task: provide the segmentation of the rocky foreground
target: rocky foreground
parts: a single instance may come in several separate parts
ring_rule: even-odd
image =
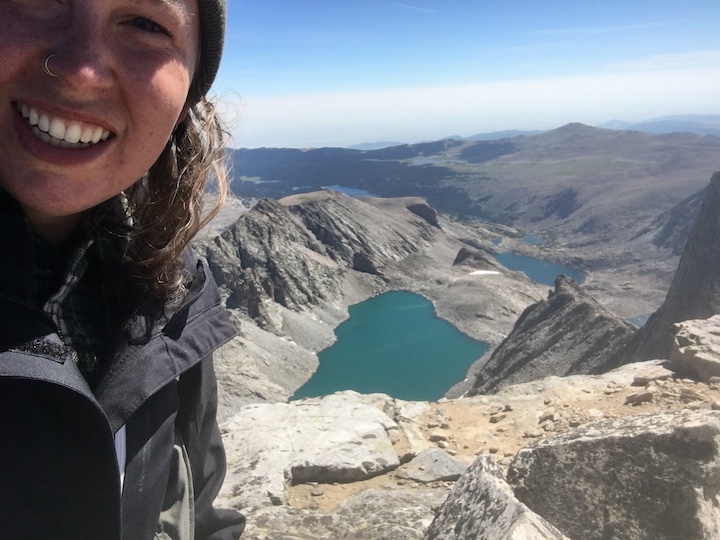
[[[222,426],[228,452],[228,473],[220,503],[241,509],[248,516],[247,538],[256,540],[333,539],[485,539],[526,538],[545,539],[720,538],[719,482],[720,416],[720,344],[715,336],[720,330],[719,316],[715,320],[689,323],[679,327],[675,361],[652,361],[626,365],[602,375],[556,377],[510,386],[492,395],[429,402],[403,402],[381,394],[365,395],[348,392],[290,403],[247,405]]]

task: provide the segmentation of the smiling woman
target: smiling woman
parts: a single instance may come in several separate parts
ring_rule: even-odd
[[[0,89],[17,111],[27,109],[29,115],[24,123],[15,113],[12,126],[2,130],[1,185],[20,202],[39,229],[61,241],[63,235],[69,233],[82,212],[127,189],[146,173],[166,146],[181,117],[185,114],[189,87],[197,60],[199,25],[196,6],[174,2],[50,2],[34,0],[11,0],[3,13],[10,14],[9,26],[0,38],[4,61],[0,69]],[[90,148],[70,148],[48,142],[65,140],[67,132],[78,128],[108,133]]]
[[[186,248],[201,225],[202,195],[212,172],[223,196],[226,186],[221,164],[223,130],[206,95],[218,69],[224,39],[225,3],[221,0],[0,0],[0,223],[0,407],[0,538],[109,539],[232,539],[240,537],[245,519],[234,511],[218,511],[211,506],[224,478],[225,458],[215,417],[217,398],[211,353],[236,333],[221,305],[219,294],[206,268]]]

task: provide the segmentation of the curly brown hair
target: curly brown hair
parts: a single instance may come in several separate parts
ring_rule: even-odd
[[[179,123],[166,147],[145,176],[125,192],[131,246],[128,265],[131,277],[143,290],[160,299],[170,298],[181,286],[181,254],[199,230],[216,215],[227,194],[227,176],[225,142],[227,133],[218,117],[215,103],[203,97],[195,97],[192,88],[190,96],[194,104],[183,121]],[[207,185],[211,181],[216,184],[217,197],[210,211],[203,207]]]

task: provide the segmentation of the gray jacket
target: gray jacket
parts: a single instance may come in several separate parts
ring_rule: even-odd
[[[93,393],[71,358],[51,319],[24,299],[23,283],[27,280],[27,242],[19,242],[12,220],[3,221],[0,214],[0,246],[6,262],[0,266],[0,538],[132,540],[183,538],[190,534],[199,540],[239,539],[245,520],[238,512],[215,510],[212,505],[224,479],[225,457],[216,420],[217,394],[211,352],[234,336],[235,330],[228,320],[211,274],[198,262],[186,298],[164,323],[136,314],[115,337],[110,364]]]

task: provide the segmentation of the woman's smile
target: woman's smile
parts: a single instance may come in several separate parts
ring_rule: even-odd
[[[82,175],[90,181],[99,175],[92,170],[103,166],[104,156],[115,155],[108,153],[118,140],[117,128],[109,129],[110,122],[104,122],[102,126],[98,115],[70,111],[83,109],[78,105],[77,109],[51,105],[48,100],[19,99],[11,101],[10,107],[12,114],[11,143],[5,148],[15,156],[14,160],[26,164],[28,175],[23,189],[30,189],[32,182],[39,182],[46,192],[46,201],[60,201],[62,194],[57,190],[58,186],[72,187],[72,198],[79,201],[84,195],[76,190],[81,185],[76,175]],[[48,183],[50,171],[54,171],[51,176],[55,178],[55,182]],[[54,184],[53,194],[48,193]],[[10,161],[6,156],[3,161]],[[66,170],[74,172],[65,174]],[[79,140],[72,142],[79,136]]]
[[[32,128],[33,133],[44,142],[64,148],[86,148],[101,141],[106,141],[112,132],[98,125],[94,125],[58,117],[23,103],[17,102],[16,107]]]

